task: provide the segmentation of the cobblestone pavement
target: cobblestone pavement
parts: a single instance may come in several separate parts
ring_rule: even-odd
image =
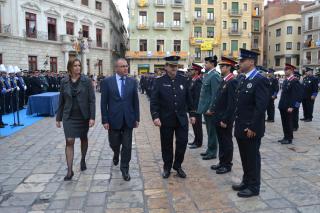
[[[167,181],[161,178],[162,163],[160,149],[159,130],[153,126],[149,111],[149,105],[145,97],[141,95],[141,123],[139,128],[135,130],[133,150],[130,172],[132,178],[130,182],[123,181],[118,167],[112,165],[112,152],[108,144],[106,132],[100,123],[99,100],[97,106],[97,124],[89,131],[89,148],[87,158],[87,170],[81,173],[79,168],[80,158],[80,146],[78,141],[75,147],[75,175],[72,182],[64,182],[63,178],[66,173],[66,167],[64,151],[64,137],[62,129],[55,128],[54,118],[46,118],[31,126],[26,128],[12,136],[0,140],[0,213],[40,212],[57,213],[61,212],[116,213],[135,213],[146,212],[155,213],[178,212],[206,212],[244,212],[289,213],[293,212],[314,213],[320,212],[320,152],[318,136],[320,136],[319,126],[320,122],[319,103],[319,97],[315,106],[315,117],[313,122],[309,123],[300,122],[300,130],[294,134],[294,145],[281,145],[275,141],[282,138],[282,130],[278,111],[275,123],[267,124],[267,132],[262,142],[261,152],[262,158],[262,184],[260,196],[248,199],[238,198],[236,194],[231,188],[232,183],[239,182],[242,175],[242,171],[237,146],[235,142],[234,166],[232,172],[224,175],[218,175],[209,169],[210,165],[215,164],[217,160],[207,161],[201,160],[199,154],[203,149],[187,150],[183,166],[188,175],[187,179],[181,179],[173,175]],[[190,141],[193,134],[190,130]]]

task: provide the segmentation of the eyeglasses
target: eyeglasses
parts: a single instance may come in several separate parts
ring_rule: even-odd
[[[128,68],[130,66],[126,65],[122,65],[117,67],[124,68]]]

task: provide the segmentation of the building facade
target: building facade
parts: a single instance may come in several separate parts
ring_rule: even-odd
[[[301,41],[303,45],[301,52],[301,61],[302,67],[310,67],[314,69],[314,72],[319,71],[320,59],[320,0],[315,0],[317,1],[302,6],[301,10],[302,20],[302,39]]]
[[[49,69],[56,72],[61,71],[66,71],[69,58],[77,57],[81,59],[83,73],[88,74],[101,74],[106,75],[112,73],[114,60],[119,57],[123,57],[126,49],[127,39],[127,35],[121,15],[111,0],[62,0],[58,1],[54,0],[0,0],[0,22],[1,26],[0,37],[0,54],[1,62],[7,65],[16,65],[23,69],[29,70],[42,69]]]
[[[276,70],[283,70],[285,63],[288,63],[300,68],[300,60],[301,38],[301,14],[288,14],[290,15],[285,15],[271,21],[269,21],[268,28],[268,38],[269,40],[267,48],[268,57],[267,66],[268,68],[272,68]]]
[[[163,59],[165,56],[172,55],[179,55],[181,58],[180,63],[182,67],[187,67],[189,63],[189,40],[188,42],[190,24],[189,5],[189,1],[185,0],[130,0],[129,7],[129,18],[130,22],[129,26],[130,42],[129,40],[130,51],[127,52],[126,56],[130,61],[130,72],[133,74],[140,74],[148,72],[153,73],[158,69],[162,69],[165,63]]]

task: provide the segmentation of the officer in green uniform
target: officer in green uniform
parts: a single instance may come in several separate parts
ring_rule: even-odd
[[[207,150],[203,153],[201,153],[202,159],[205,160],[215,159],[217,156],[218,141],[216,131],[215,120],[212,112],[209,111],[210,107],[214,104],[215,99],[220,83],[222,80],[219,73],[215,69],[217,65],[217,56],[211,57],[205,57],[205,70],[209,72],[204,78],[200,94],[199,105],[198,103],[197,114],[204,114],[206,125],[208,137],[208,145]]]

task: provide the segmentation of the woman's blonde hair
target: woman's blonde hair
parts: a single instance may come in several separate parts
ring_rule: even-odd
[[[73,70],[74,63],[78,61],[80,63],[81,71],[82,73],[82,68],[81,61],[79,59],[75,58],[73,59],[69,59],[67,66],[67,70],[69,75],[71,75]]]

